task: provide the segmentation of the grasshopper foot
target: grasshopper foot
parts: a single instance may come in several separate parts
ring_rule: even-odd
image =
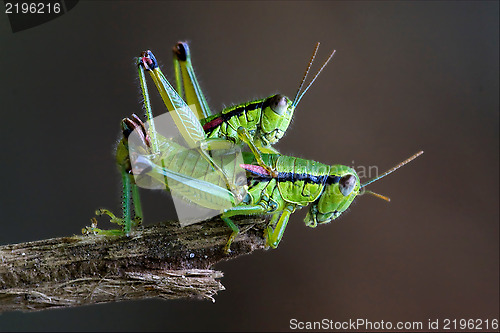
[[[105,230],[97,228],[97,220],[95,217],[91,219],[91,225],[86,227],[82,229],[82,234],[87,235],[95,235],[114,236],[119,236],[124,234],[124,230],[120,229]]]
[[[226,254],[230,254],[232,252],[230,248],[231,245],[234,240],[238,234],[240,232],[236,231],[233,231],[230,236],[225,246],[224,247],[224,253]]]
[[[129,219],[116,217],[112,212],[106,209],[99,209],[94,213],[98,216],[107,215],[110,217],[110,222],[120,225],[123,229],[117,229],[105,230],[97,228],[97,220],[95,217],[91,219],[91,225],[86,227],[82,229],[82,233],[86,235],[92,234],[97,235],[106,235],[110,236],[123,235],[128,235],[132,227],[137,227],[141,224],[142,220],[141,218],[137,217],[132,220]]]

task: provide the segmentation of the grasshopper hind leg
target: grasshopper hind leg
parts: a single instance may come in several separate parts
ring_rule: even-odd
[[[188,105],[195,105],[197,110],[199,119],[210,117],[211,112],[205,97],[199,84],[191,60],[191,53],[187,42],[178,42],[173,48],[174,62],[174,66],[176,81],[176,88],[179,95],[184,97]]]

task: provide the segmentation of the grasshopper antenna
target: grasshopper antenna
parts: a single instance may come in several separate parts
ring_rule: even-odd
[[[369,190],[364,190],[366,189],[362,188],[363,192],[357,195],[360,195],[369,194],[374,196],[378,198],[386,201],[389,202],[391,201],[389,197],[383,195]]]
[[[305,72],[298,89],[296,95],[295,95],[293,104],[294,106],[296,105],[295,101],[296,101],[302,88],[314,60],[320,45],[320,42],[317,42],[317,43],[314,50],[312,55]]]
[[[385,172],[381,175],[371,180],[370,180],[365,183],[361,185],[361,189],[362,188],[386,176],[393,172],[399,168],[410,162],[418,157],[424,153],[423,151],[420,151],[409,158],[390,169]]]
[[[323,70],[336,52],[334,49],[328,58],[325,62],[324,62],[322,66],[308,85],[300,95],[299,94],[300,88],[302,87],[303,83],[303,82],[301,84],[297,93],[298,97],[296,96],[292,105],[296,107],[304,95],[312,85],[319,75]],[[313,60],[316,53],[318,46],[319,48],[319,42],[316,47],[315,52],[312,57],[311,61]],[[309,66],[307,70],[303,80],[304,81],[310,66]]]

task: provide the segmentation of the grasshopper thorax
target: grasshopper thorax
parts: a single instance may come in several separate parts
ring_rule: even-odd
[[[266,99],[263,103],[261,117],[261,136],[265,145],[273,145],[282,138],[289,125],[294,113],[295,107],[289,98],[281,94],[277,94]]]
[[[332,165],[329,175],[326,181],[324,189],[320,197],[311,205],[304,221],[307,226],[315,228],[318,224],[327,223],[341,215],[350,205],[359,193],[361,187],[360,180],[354,169],[343,165]]]

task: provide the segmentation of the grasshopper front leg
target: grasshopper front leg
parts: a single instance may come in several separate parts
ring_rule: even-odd
[[[257,147],[252,138],[248,132],[245,127],[239,127],[237,131],[239,137],[244,143],[248,145],[255,157],[258,164],[262,167],[274,178],[278,175],[276,170],[270,166],[265,163],[262,157],[261,150],[261,149]]]
[[[266,241],[266,245],[267,245],[273,248],[277,248],[282,238],[291,214],[295,211],[296,206],[292,204],[288,204],[285,208],[281,214],[281,217],[278,212],[274,214],[272,219],[266,228],[265,235]],[[278,222],[274,226],[274,222],[279,218]]]

